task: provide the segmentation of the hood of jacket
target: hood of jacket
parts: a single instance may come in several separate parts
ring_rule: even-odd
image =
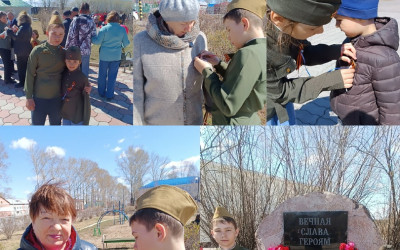
[[[90,243],[87,242],[80,239],[79,236],[74,227],[72,227],[72,230],[76,232],[76,240],[73,250],[88,250],[97,249],[95,246]],[[20,250],[36,250],[36,248],[25,238],[32,229],[32,224],[30,224],[26,229],[21,238],[20,245]]]
[[[383,17],[381,18],[375,18],[375,23],[377,31],[369,35],[365,36],[360,36],[352,39],[352,43],[362,48],[372,46],[386,46],[391,48],[397,51],[399,47],[399,34],[397,22],[395,19],[387,17]]]
[[[183,37],[179,37],[169,32],[165,25],[165,23],[158,11],[157,11],[149,15],[148,22],[146,26],[146,30],[148,34],[155,42],[164,47],[171,49],[181,50],[190,46],[193,46],[193,42],[198,36],[200,31],[198,21],[195,22],[195,24],[190,32],[186,33]]]

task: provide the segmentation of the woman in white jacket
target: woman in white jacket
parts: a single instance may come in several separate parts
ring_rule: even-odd
[[[202,105],[203,99],[201,86],[203,81],[202,75],[196,71],[193,65],[193,59],[207,47],[206,36],[199,30],[198,15],[200,6],[197,0],[162,0],[157,11],[150,15],[145,31],[138,33],[134,38],[134,112],[133,117],[134,125],[202,125]]]

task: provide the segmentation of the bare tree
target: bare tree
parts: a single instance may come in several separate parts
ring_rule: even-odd
[[[51,152],[47,152],[47,151],[41,148],[36,146],[37,147],[31,147],[28,152],[32,163],[35,176],[36,180],[36,189],[45,183],[49,181],[58,177],[58,170],[57,166],[60,165],[62,160],[58,156]]]
[[[219,205],[225,206],[236,218],[241,230],[238,240],[240,244],[250,249],[255,248],[255,241],[254,234],[259,222],[277,206],[287,199],[297,195],[315,191],[328,191],[343,195],[362,203],[367,206],[374,204],[374,199],[380,179],[380,173],[376,167],[377,160],[373,150],[370,155],[356,148],[362,143],[367,147],[373,144],[373,140],[361,142],[359,138],[369,138],[371,133],[368,128],[360,127],[303,127],[299,128],[265,127],[233,127],[211,128],[205,127],[201,135],[204,146],[201,151],[201,203],[206,223],[201,225],[204,232],[208,233],[210,229],[210,223],[214,209]]]
[[[169,161],[168,157],[163,157],[155,153],[151,153],[149,157],[149,169],[152,182],[153,181],[155,181],[163,179],[167,177],[169,170],[166,166],[166,165]]]
[[[6,151],[5,150],[4,146],[0,141],[0,181],[1,183],[5,183],[7,180],[6,172],[7,166],[6,160],[8,159],[8,155]]]
[[[68,0],[59,0],[60,9],[63,10],[64,10],[67,4],[68,4]]]
[[[14,217],[5,217],[0,219],[0,233],[4,234],[6,237],[6,239],[11,239],[11,238],[14,233],[18,228],[18,224],[16,218]]]
[[[52,4],[52,0],[41,0],[42,6],[45,8],[43,9],[47,9],[50,8]]]
[[[123,155],[117,158],[117,163],[124,179],[130,185],[131,199],[131,204],[135,203],[134,202],[134,195],[139,189],[143,184],[143,179],[145,175],[148,171],[149,157],[148,153],[142,149],[133,147],[134,146],[129,146],[127,150],[125,151]]]
[[[383,214],[381,220],[379,221],[381,232],[388,244],[392,245],[393,249],[400,249],[400,237],[399,233],[400,229],[400,129],[396,126],[384,126],[380,127],[374,128],[369,135],[361,138],[357,149],[367,155],[374,158],[376,161],[376,166],[380,171],[381,175],[380,182],[378,186],[385,201]]]

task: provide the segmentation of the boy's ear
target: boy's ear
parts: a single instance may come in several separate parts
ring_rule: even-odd
[[[283,27],[286,26],[287,19],[283,17],[277,13],[273,11],[271,11],[270,15],[270,19],[275,25],[279,27]]]
[[[237,237],[239,233],[239,229],[238,227],[235,231],[235,236]]]
[[[160,223],[156,223],[154,228],[155,228],[157,235],[157,239],[160,241],[164,241],[164,239],[165,239],[167,235],[167,231],[166,227],[162,224]]]
[[[243,17],[241,21],[243,23],[245,31],[248,31],[250,27],[250,23],[248,19],[244,17]]]

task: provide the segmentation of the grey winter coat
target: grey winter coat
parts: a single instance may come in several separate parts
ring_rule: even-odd
[[[201,88],[203,81],[202,75],[194,68],[193,60],[199,53],[207,48],[207,43],[205,35],[200,31],[197,25],[188,33],[182,38],[172,35],[163,28],[163,22],[158,12],[149,15],[149,22],[147,26],[147,30],[139,33],[134,37],[134,100],[133,115],[134,125],[202,125],[202,109],[203,97]]]
[[[400,125],[400,58],[397,52],[399,45],[399,37],[398,26],[396,20],[391,18],[376,18],[375,21],[377,31],[369,35],[357,37],[351,40],[356,50],[357,55],[356,70],[352,88],[347,90],[336,90],[331,92],[331,108],[339,117],[344,125]]]

